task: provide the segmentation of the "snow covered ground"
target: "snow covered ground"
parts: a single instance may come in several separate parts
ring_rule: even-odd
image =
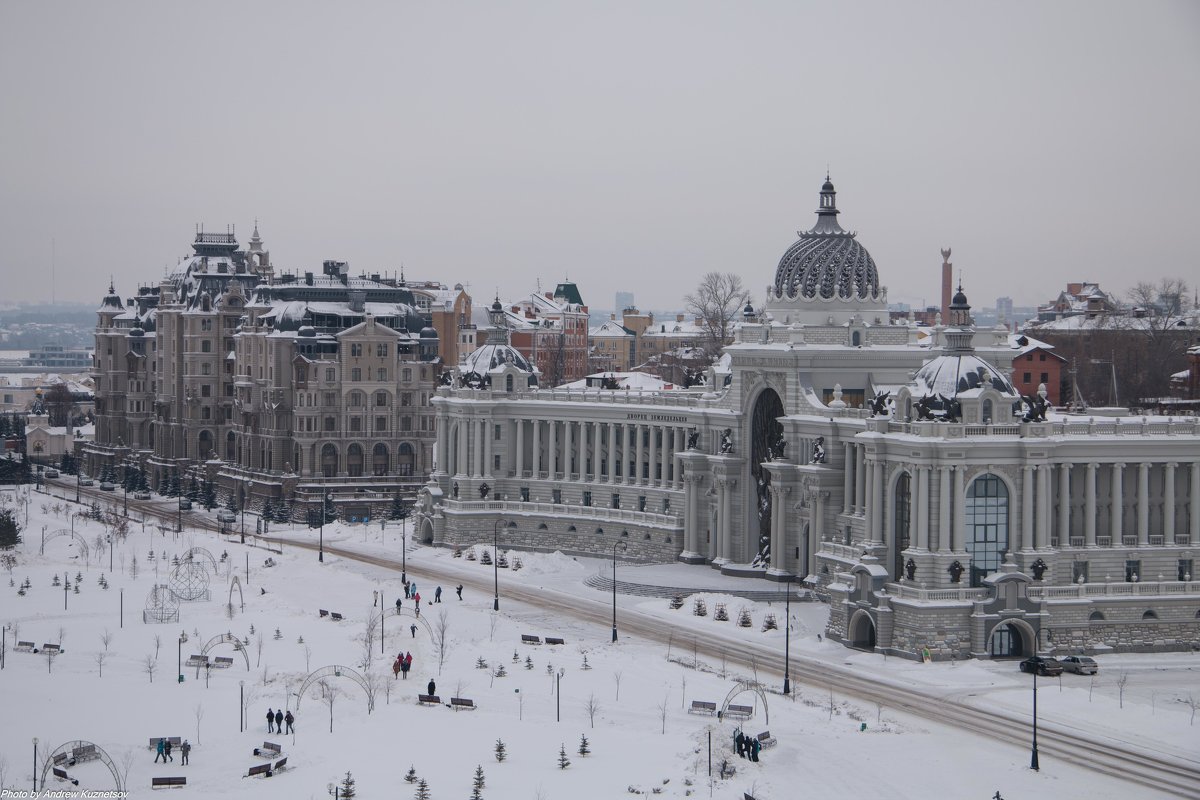
[[[703,657],[693,665],[691,638],[783,643],[783,630],[761,631],[764,614],[775,613],[782,626],[784,610],[721,593],[745,583],[686,566],[621,567],[619,579],[668,586],[700,585],[709,615],[694,617],[692,601],[673,611],[666,600],[620,596],[619,613],[667,620],[679,631],[669,661],[665,645],[625,635],[614,646],[608,628],[556,612],[553,599],[534,607],[505,597],[505,586],[545,587],[548,596],[611,598],[582,584],[607,564],[555,554],[513,553],[523,568],[501,570],[501,614],[492,614],[492,594],[472,586],[491,579],[492,567],[425,546],[408,552],[409,572],[422,596],[422,620],[412,636],[412,602],[404,601],[402,617],[387,616],[382,656],[377,632],[368,651],[363,642],[376,590],[389,608],[402,593],[399,574],[370,564],[285,546],[281,555],[192,531],[180,536],[137,525],[111,556],[95,546],[106,530],[97,522],[76,520],[76,529],[90,548],[89,559],[70,535],[52,538],[38,555],[42,526],[50,533],[71,525],[55,499],[34,494],[16,568],[0,575],[0,621],[10,626],[5,668],[0,674],[0,784],[9,789],[32,789],[33,736],[41,755],[75,739],[96,743],[112,757],[134,796],[148,796],[152,776],[187,776],[186,794],[205,797],[319,798],[351,771],[360,797],[413,797],[418,785],[403,780],[410,767],[426,781],[432,798],[470,798],[476,766],[483,766],[486,798],[615,798],[640,793],[672,798],[753,796],[761,800],[832,795],[890,798],[1041,798],[1045,797],[1152,798],[1164,795],[1043,756],[1040,773],[1028,770],[1029,750],[837,695],[824,686],[796,685],[796,696],[742,694],[735,702],[755,706],[755,716],[742,727],[753,734],[769,729],[779,742],[751,764],[730,752],[735,723],[686,712],[692,700],[722,702],[739,677],[754,677]],[[1041,683],[1038,716],[1195,759],[1200,753],[1200,735],[1182,698],[1200,696],[1200,656],[1103,656],[1097,680],[1073,675]],[[808,602],[792,605],[792,647],[799,653],[877,675],[885,682],[932,687],[980,706],[1028,712],[1029,681],[1012,662],[923,665],[856,652],[818,640],[827,608]],[[207,574],[210,600],[180,604],[178,624],[143,624],[142,611],[154,584],[171,583],[172,559],[192,547],[205,548],[219,561],[216,575]],[[399,557],[397,530],[333,525],[325,529],[326,546]],[[205,672],[186,667],[178,684],[171,644],[183,660],[225,632],[248,642],[243,652],[219,643],[208,655],[234,657],[233,667]],[[379,686],[373,713],[349,670],[327,682],[334,691],[332,710],[315,682],[296,698],[308,673],[331,664],[373,674]],[[155,764],[148,738],[182,736],[193,743],[190,766]],[[245,778],[248,768],[266,762],[251,753],[266,740],[281,744],[289,767],[271,778]],[[68,768],[83,788],[112,789],[114,779],[99,760]],[[264,713],[282,705],[298,714],[295,735],[267,734]],[[473,699],[473,712],[416,703],[431,677],[444,704],[453,696]],[[13,639],[63,645],[60,657],[12,651]],[[409,680],[394,680],[390,666],[400,650],[414,654]],[[737,769],[733,777],[709,780],[707,747],[711,733],[713,776],[724,759]],[[563,637],[563,646],[521,644],[522,634]],[[443,614],[447,652],[440,667],[434,640]],[[247,731],[238,731],[241,692],[247,699]],[[245,609],[235,588],[230,612],[231,571],[243,586]],[[79,574],[79,592],[51,584]],[[453,591],[461,575],[471,578],[460,602]],[[748,629],[734,624],[743,607],[755,623]],[[296,528],[283,536],[315,540],[317,534]],[[725,603],[732,619],[715,621],[716,604]],[[763,669],[761,681],[778,690],[778,676]],[[501,764],[493,754],[499,738],[508,752]],[[345,615],[340,623],[319,615],[320,608]],[[580,736],[587,736],[591,754],[579,756]],[[1122,706],[1116,679],[1128,674]],[[443,587],[442,603],[432,603],[437,583]],[[558,768],[560,746],[571,764]],[[71,788],[50,778],[50,789]]]

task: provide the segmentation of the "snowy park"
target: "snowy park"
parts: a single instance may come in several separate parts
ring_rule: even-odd
[[[550,553],[493,550],[490,540],[457,551],[402,543],[399,527],[332,524],[319,533],[299,526],[246,540],[125,517],[106,508],[87,517],[88,506],[23,489],[4,498],[22,527],[23,543],[4,554],[0,609],[5,649],[0,681],[0,787],[11,792],[120,789],[141,797],[184,778],[179,792],[202,797],[317,798],[329,796],[527,799],[609,798],[629,796],[755,798],[761,800],[833,795],[899,798],[1165,797],[1169,795],[1044,755],[1036,773],[1024,748],[842,692],[837,684],[793,681],[789,696],[780,692],[785,636],[793,658],[843,667],[980,707],[1029,715],[1030,681],[1011,661],[923,664],[854,651],[820,638],[828,608],[817,601],[783,604],[734,596],[747,584],[692,567],[619,565],[619,580],[658,586],[705,587],[664,597],[613,596],[590,579],[610,576],[610,563]],[[1200,699],[1200,654],[1101,656],[1099,675],[1041,679],[1038,718],[1195,761],[1200,754],[1194,699]],[[614,607],[621,626],[666,631],[662,637],[622,632],[614,644],[608,617]],[[295,716],[291,732],[268,731],[267,709]],[[780,654],[771,662],[737,658],[751,642]],[[758,742],[743,758],[734,747],[738,732]],[[411,670],[393,671],[398,654],[412,654]],[[159,738],[174,742],[171,758],[156,752]],[[402,584],[401,563],[421,608]]]

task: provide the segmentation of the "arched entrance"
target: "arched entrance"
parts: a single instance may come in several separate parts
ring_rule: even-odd
[[[757,695],[762,704],[765,724],[769,724],[769,710],[766,695],[760,684],[752,681],[739,681],[728,693],[722,705],[719,713],[719,717],[723,717],[733,700],[737,699],[740,695],[746,692],[751,692]]]
[[[367,696],[369,714],[373,711],[375,687],[370,686],[362,674],[351,668],[340,665],[330,665],[315,670],[306,677],[299,691],[295,694],[297,711],[299,710],[300,704],[305,692],[314,683],[328,677],[347,677],[359,685]]]
[[[990,658],[1019,658],[1036,653],[1036,633],[1030,625],[1020,620],[1010,620],[996,624],[988,638],[987,649]]]
[[[860,609],[852,616],[848,630],[850,645],[856,648],[867,650],[873,650],[876,645],[876,630],[874,622],[868,612]]]
[[[336,446],[331,443],[326,443],[321,450],[321,470],[324,477],[335,477],[338,467],[338,452]]]
[[[231,644],[235,650],[239,652],[244,658],[247,670],[250,671],[249,659],[245,645],[237,637],[228,633],[216,636],[207,642],[201,650],[201,654],[207,656],[212,649],[222,644]]]
[[[983,578],[999,569],[1009,548],[1009,493],[1006,485],[996,474],[986,473],[975,478],[967,489],[965,506],[966,548],[970,556],[970,584],[974,589],[982,585]]]
[[[386,445],[382,443],[376,443],[373,448],[372,457],[372,473],[376,476],[382,476],[388,474],[389,464],[389,453]]]
[[[771,473],[762,465],[771,459],[771,448],[782,436],[782,426],[778,420],[785,414],[780,397],[773,389],[767,388],[762,391],[755,402],[751,420],[750,455],[750,470],[757,493],[756,514],[758,521],[758,538],[754,563],[770,564],[770,547],[772,508],[770,487]]]

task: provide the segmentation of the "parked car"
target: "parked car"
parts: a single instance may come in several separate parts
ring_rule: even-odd
[[[99,488],[102,491],[115,491],[115,485],[110,482],[105,481],[100,483]]]
[[[192,502],[190,499],[181,497],[179,500],[179,506],[180,510],[192,510]]]
[[[45,477],[49,479],[50,478],[59,478],[60,474],[59,470],[52,468],[45,470]]]
[[[151,493],[148,491],[139,491],[134,493],[134,498],[138,500],[151,500]]]
[[[1098,664],[1094,659],[1084,656],[1068,656],[1058,660],[1065,671],[1083,675],[1093,675],[1098,673]]]
[[[220,522],[227,522],[229,523],[236,522],[237,518],[237,514],[234,512],[227,509],[219,509],[217,512],[217,520]]]
[[[1033,656],[1020,661],[1020,671],[1030,673],[1036,672],[1038,675],[1047,676],[1054,676],[1061,675],[1065,667],[1052,657],[1037,656]]]
[[[89,487],[94,485],[93,479],[86,477],[79,477],[79,486],[87,486]]]

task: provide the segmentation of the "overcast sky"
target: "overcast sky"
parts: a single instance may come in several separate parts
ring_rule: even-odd
[[[938,303],[939,248],[949,246],[973,306],[990,307],[1001,294],[1029,304],[1050,299],[1067,281],[1086,279],[1123,292],[1134,280],[1178,276],[1200,284],[1200,2],[1177,2],[546,2],[412,3],[0,2],[0,297],[49,300],[52,240],[58,300],[100,301],[111,273],[125,295],[189,252],[197,222],[220,232],[232,223],[244,245],[256,218],[277,269],[311,270],[325,259],[349,260],[353,272],[405,269],[409,278],[465,283],[476,298],[512,298],[570,277],[593,308],[611,308],[615,290],[633,291],[641,308],[676,308],[706,270],[734,271],[760,300],[796,230],[811,227],[827,164],[838,191],[841,220],[873,254],[891,301]]]

